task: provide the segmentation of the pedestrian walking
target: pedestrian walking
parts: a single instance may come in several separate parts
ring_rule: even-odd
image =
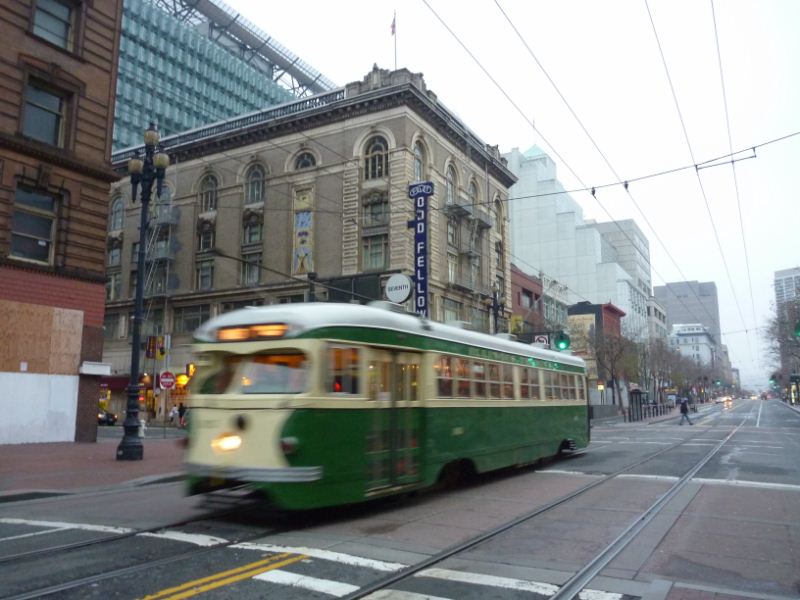
[[[689,411],[689,403],[687,397],[683,397],[680,404],[681,419],[679,424],[683,425],[685,419],[690,425],[694,425],[693,424],[688,415]]]
[[[179,415],[178,413],[178,409],[176,405],[173,405],[169,412],[169,419],[170,425],[176,425],[176,421]]]
[[[185,420],[186,408],[183,403],[180,403],[178,409],[179,425],[181,428],[185,427]]]

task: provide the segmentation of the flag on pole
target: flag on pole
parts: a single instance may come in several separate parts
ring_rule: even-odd
[[[396,10],[393,14],[393,19],[391,25],[391,33],[394,40],[394,67],[397,71],[397,47],[396,24]]]

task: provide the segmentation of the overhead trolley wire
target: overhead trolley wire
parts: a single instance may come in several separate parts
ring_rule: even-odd
[[[757,322],[749,257],[747,248],[741,204],[741,199],[736,170],[735,162],[731,160],[731,171],[733,179],[736,197],[742,242],[747,273],[751,303],[753,314],[754,323]],[[713,22],[720,78],[728,138],[728,147],[731,152],[733,148],[730,119],[726,88],[720,48],[719,39],[714,0],[710,0],[711,9]]]
[[[551,85],[599,154],[618,181],[613,185],[622,185],[634,205],[684,280],[688,280],[656,230],[639,205],[632,193],[629,186],[632,180],[623,181],[606,155],[601,149],[545,68],[508,15],[497,0],[494,1],[496,5]],[[609,216],[626,238],[638,249],[619,223],[606,211]],[[596,196],[596,190],[601,186],[596,186],[589,190],[595,200],[599,201]],[[713,322],[717,321],[704,305],[699,302]],[[650,264],[651,269],[667,284],[666,279],[662,277],[654,267]],[[691,311],[684,303],[684,307],[693,315]],[[718,328],[721,329],[720,323],[716,323]],[[674,172],[681,169],[675,169],[670,172]],[[696,293],[692,288],[692,292],[696,295]]]
[[[592,187],[584,185],[586,187],[573,190],[568,190],[557,192],[546,193],[520,197],[515,199],[520,199],[550,195],[557,193],[566,193],[582,191],[589,191],[613,186],[624,185],[627,191],[629,183],[639,181],[672,173],[691,168],[696,169],[717,166],[719,166],[714,163],[724,159],[731,159],[730,162],[734,162],[739,160],[743,160],[755,157],[755,149],[758,147],[777,142],[799,134],[800,132],[796,132],[791,134],[742,150],[735,153],[731,152],[730,154],[726,155],[700,163],[667,170],[622,181],[620,177],[614,171],[614,175],[617,176],[618,181],[610,183],[593,186]],[[484,72],[503,93],[509,101],[533,128],[536,133],[540,135],[543,140],[552,148],[554,153],[576,177],[583,185],[583,183],[569,165],[558,153],[548,141],[544,135],[538,130],[532,122],[530,122],[518,106],[513,101],[505,91],[483,67],[472,54],[457,37],[428,4],[425,2],[428,7],[437,17],[448,30],[453,35],[476,62],[482,68]],[[345,163],[351,162],[359,160],[358,157],[348,157],[327,146],[316,139],[314,139],[300,132],[300,134],[308,140],[321,147],[325,148],[331,152],[341,157]],[[599,149],[593,139],[578,118],[563,96],[557,88],[552,80],[541,65],[540,66],[546,75],[558,92],[562,99],[576,118],[587,135],[606,161],[608,165],[608,161]],[[290,155],[294,152],[276,143],[269,140],[265,140],[273,146],[285,152]],[[751,149],[753,152],[753,156],[736,159],[735,155],[746,151]],[[315,209],[321,212],[327,212],[331,214],[342,214],[341,210],[336,209],[332,210],[323,210]],[[241,160],[240,157],[232,156],[223,151],[222,154],[227,157],[236,161]],[[494,202],[490,200],[485,202],[475,202],[476,205],[490,205]],[[321,200],[326,200],[332,203],[338,203],[338,201],[332,199],[320,197]],[[277,211],[282,210],[289,211],[290,209],[265,208],[265,210]],[[391,187],[405,192],[405,188],[401,188],[396,185],[391,185]],[[231,169],[224,169],[236,176],[239,175]],[[194,99],[187,98],[190,102],[199,105],[199,103]],[[603,208],[613,221],[613,218],[604,206]],[[531,53],[538,65],[539,62],[531,51]],[[396,212],[390,209],[389,213]],[[602,203],[598,202],[602,208]],[[408,211],[403,209],[404,213]],[[506,199],[510,201],[514,199]],[[623,233],[627,236],[623,230]],[[630,196],[629,189],[628,192]]]
[[[672,80],[660,40],[649,5],[648,0],[644,0],[656,42],[678,115],[684,136],[692,161],[696,162],[691,144]],[[697,179],[708,214],[712,229],[718,249],[720,253],[736,306],[743,326],[747,326],[739,302],[727,262],[721,244],[719,236],[703,183],[698,170],[696,170]],[[748,339],[748,351],[752,354],[752,350]]]
[[[544,67],[533,52],[516,27],[501,6],[495,1],[495,2],[502,13],[524,45],[536,63],[545,75],[573,116],[604,160],[611,171],[618,180],[614,185],[623,185],[626,191],[636,207],[649,226],[664,249],[685,280],[686,276],[681,272],[680,267],[672,256],[655,229],[649,221],[631,193],[629,187],[630,181],[623,181],[586,128],[581,120],[572,108]],[[581,179],[569,165],[570,164],[564,163],[570,171],[586,189],[605,212],[620,231],[628,240],[635,249],[637,246],[627,233],[611,214],[597,197],[597,187],[588,188]],[[666,283],[666,278],[664,278],[648,260],[651,269],[657,275]],[[713,323],[717,323],[717,327],[721,329],[720,325],[713,316],[709,314]],[[691,315],[693,312],[684,303],[684,307]],[[494,85],[499,85],[493,79]],[[533,130],[539,133],[534,126]],[[552,144],[547,143],[552,149]],[[707,312],[709,311],[700,303]],[[679,300],[683,305],[683,300]],[[556,151],[556,156],[559,156]],[[694,316],[695,320],[698,317]]]

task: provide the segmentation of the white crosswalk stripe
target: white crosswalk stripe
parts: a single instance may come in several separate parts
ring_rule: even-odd
[[[335,581],[296,574],[291,572],[279,570],[273,570],[253,576],[253,579],[294,587],[341,597],[359,590],[359,586],[352,585]]]
[[[365,558],[337,552],[319,549],[303,547],[294,547],[268,544],[246,543],[232,545],[230,548],[271,552],[301,554],[308,556],[342,564],[364,567],[380,571],[385,571],[390,572],[399,570],[407,566],[406,564],[388,562]]]

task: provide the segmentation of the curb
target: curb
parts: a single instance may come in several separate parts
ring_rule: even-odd
[[[0,492],[0,504],[24,501],[30,501],[46,499],[62,496],[72,496],[76,495],[106,492],[111,492],[118,490],[132,489],[152,485],[179,482],[184,480],[186,476],[185,472],[175,472],[163,474],[147,476],[118,483],[102,486],[89,486],[81,488],[67,489],[58,489],[36,488]]]

